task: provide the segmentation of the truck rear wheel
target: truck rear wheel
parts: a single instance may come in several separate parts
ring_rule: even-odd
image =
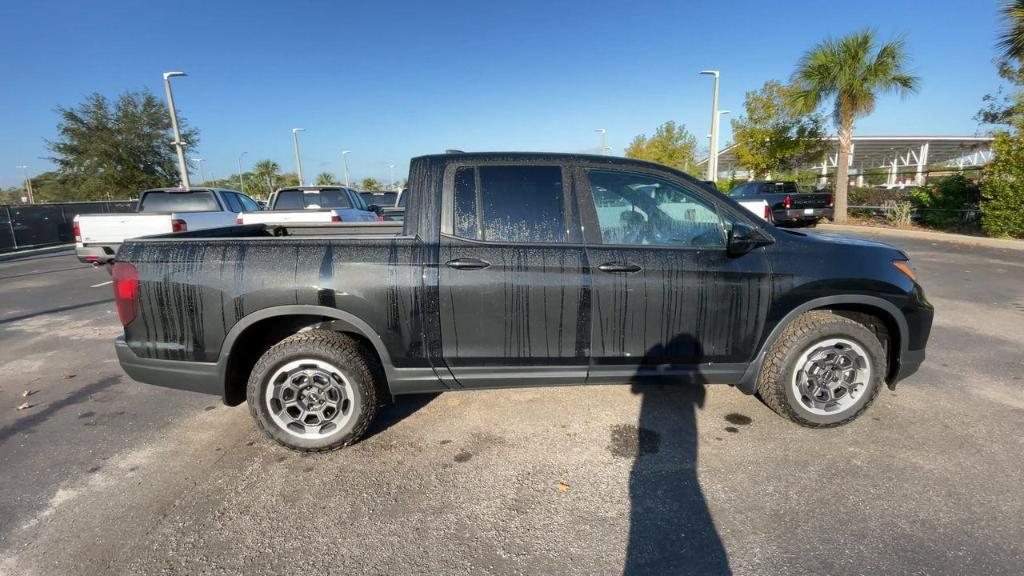
[[[803,426],[820,428],[840,426],[854,420],[867,409],[877,396],[887,369],[886,354],[877,336],[864,325],[829,311],[806,312],[791,323],[769,350],[758,381],[758,392],[763,401],[775,412]]]
[[[322,330],[314,330],[295,334],[272,347],[260,358],[251,372],[247,387],[247,398],[251,413],[257,424],[270,438],[291,449],[306,452],[329,451],[352,444],[364,434],[375,416],[377,400],[374,365],[375,357],[365,349],[365,344],[345,334]]]

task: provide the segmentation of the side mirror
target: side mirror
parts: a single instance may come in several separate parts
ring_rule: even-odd
[[[771,244],[775,241],[769,236],[757,229],[744,223],[735,222],[728,234],[727,245],[727,251],[730,256],[740,256],[749,252],[759,247]]]

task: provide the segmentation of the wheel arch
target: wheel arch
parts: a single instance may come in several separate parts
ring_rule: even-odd
[[[865,314],[881,319],[891,343],[887,344],[888,358],[886,381],[891,389],[895,384],[895,378],[899,371],[900,359],[906,351],[908,339],[908,328],[906,320],[901,311],[892,303],[881,298],[867,295],[837,295],[816,298],[805,302],[791,309],[771,330],[761,344],[757,354],[747,369],[737,386],[742,391],[749,394],[756,392],[758,378],[767,352],[791,323],[802,314],[814,310],[831,310],[843,313],[842,315],[855,314]]]
[[[249,369],[268,346],[258,347],[246,354],[237,354],[237,346],[253,341],[274,343],[305,328],[321,326],[334,331],[352,334],[366,341],[376,353],[385,373],[384,387],[388,389],[392,367],[390,355],[380,336],[367,322],[348,312],[334,308],[314,305],[285,305],[266,308],[252,313],[238,321],[225,336],[217,362],[219,378],[223,385],[223,401],[229,405],[237,405],[245,400],[245,387],[249,376],[244,365],[250,364]],[[256,337],[262,333],[258,329],[262,327],[274,326],[275,331],[261,339]]]

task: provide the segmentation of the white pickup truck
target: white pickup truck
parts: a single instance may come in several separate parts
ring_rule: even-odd
[[[76,253],[80,261],[99,265],[112,261],[121,243],[126,239],[152,235],[235,225],[239,214],[243,212],[259,210],[259,206],[253,199],[239,192],[228,190],[208,188],[163,188],[143,191],[140,197],[136,213],[76,215],[73,222],[76,245]]]
[[[238,216],[237,224],[281,224],[347,222],[378,222],[377,214],[372,211],[358,192],[343,186],[311,186],[280,189],[271,196],[267,210],[243,213]]]

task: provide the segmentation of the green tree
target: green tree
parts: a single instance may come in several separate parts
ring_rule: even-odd
[[[123,93],[113,102],[97,92],[87,96],[84,102],[73,108],[58,107],[58,139],[46,143],[59,170],[63,196],[52,200],[67,200],[125,198],[136,196],[141,189],[177,185],[179,181],[175,152],[169,134],[171,126],[166,107],[149,91]],[[198,132],[188,126],[179,114],[179,126],[187,148],[191,151],[198,143]]]
[[[316,176],[315,181],[315,185],[320,186],[325,186],[338,184],[336,177],[332,174],[328,172],[322,172]]]
[[[819,158],[827,149],[823,117],[818,113],[802,114],[791,106],[793,89],[773,80],[765,83],[760,90],[748,92],[744,100],[745,115],[732,121],[734,146],[733,150],[739,165],[752,172],[752,177],[763,177],[792,169],[808,160]]]
[[[259,195],[265,198],[275,190],[276,182],[279,176],[280,166],[277,162],[269,159],[264,159],[254,163],[252,173],[254,177],[251,181],[246,181],[247,185],[251,185],[253,192],[259,191]]]
[[[993,159],[984,169],[985,176],[981,185],[981,202],[982,228],[989,236],[1005,236],[1024,238],[1024,135],[1001,132],[996,135],[992,145]]]
[[[382,184],[377,180],[373,178],[368,177],[361,180],[359,188],[363,191],[377,191],[382,190]]]
[[[636,136],[624,152],[627,157],[655,162],[684,171],[696,170],[696,160],[697,140],[682,124],[678,125],[673,121],[667,121],[656,129],[655,134],[649,138],[644,134]]]
[[[1004,3],[1001,9],[1001,14],[1006,24],[1006,28],[1000,37],[998,45],[1004,52],[1005,58],[1024,63],[1024,0],[1009,0]]]
[[[920,80],[907,71],[908,57],[903,38],[878,45],[874,32],[866,30],[837,39],[830,38],[815,46],[801,58],[791,80],[794,90],[790,100],[797,112],[810,113],[815,111],[828,100],[831,100],[832,116],[838,131],[839,146],[835,182],[835,221],[841,223],[847,220],[848,165],[855,120],[870,113],[879,94],[896,92],[904,95],[916,91]]]

